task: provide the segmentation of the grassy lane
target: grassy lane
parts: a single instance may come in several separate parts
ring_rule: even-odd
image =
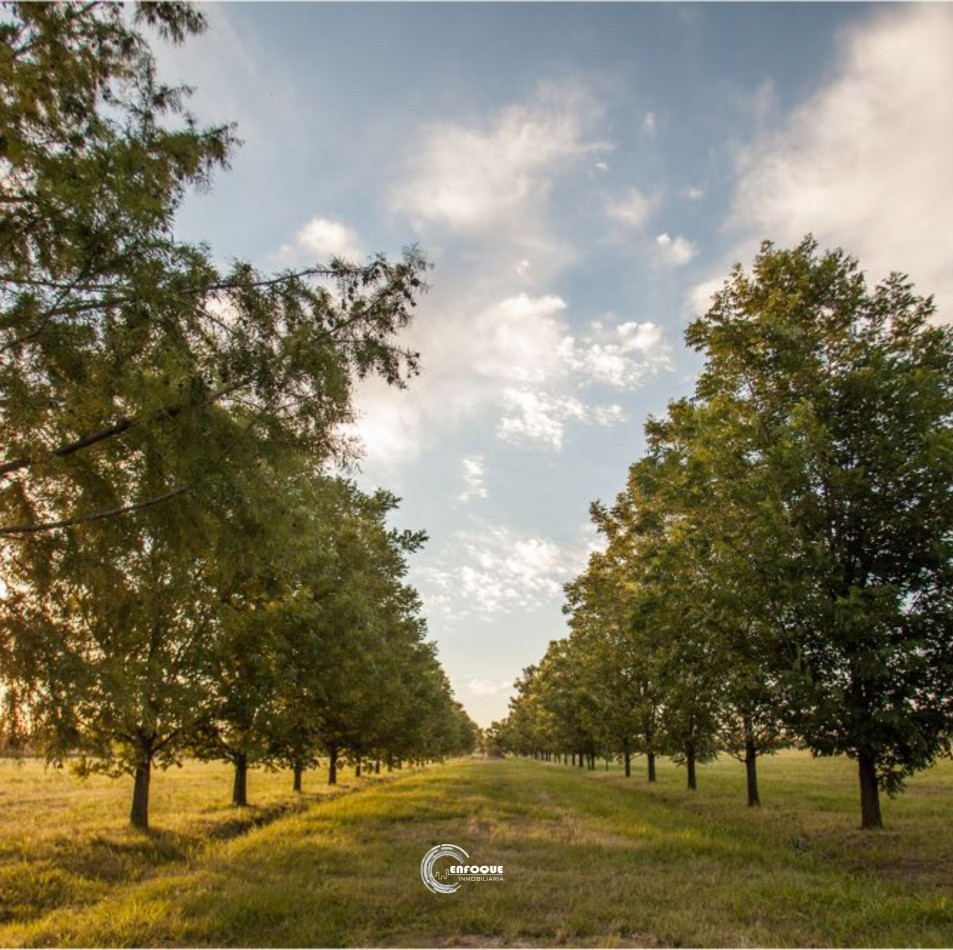
[[[681,776],[669,765],[651,790],[641,779],[530,762],[464,762],[430,769],[293,814],[232,841],[213,844],[187,869],[174,869],[117,893],[96,906],[51,915],[0,932],[3,944],[292,946],[381,945],[866,945],[953,945],[953,886],[950,820],[953,807],[953,770],[948,763],[913,782],[909,795],[888,809],[886,833],[857,832],[851,765],[790,755],[765,764],[763,792],[769,805],[754,815],[741,805],[742,779],[738,765],[726,762],[702,770],[697,797],[680,790]],[[470,883],[453,895],[432,895],[419,882],[419,861],[428,847],[447,841],[461,846],[479,863],[504,864],[504,883]]]

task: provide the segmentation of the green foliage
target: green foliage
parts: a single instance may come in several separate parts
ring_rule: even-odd
[[[764,243],[749,275],[738,264],[706,314],[690,324],[685,339],[707,359],[692,399],[671,403],[666,418],[647,421],[647,454],[631,466],[626,487],[613,507],[593,506],[593,521],[606,539],[606,551],[592,555],[587,570],[567,589],[571,636],[559,647],[573,676],[545,681],[561,700],[534,705],[529,696],[544,693],[533,682],[516,705],[521,736],[542,730],[550,747],[567,748],[564,735],[541,712],[558,708],[561,724],[598,708],[594,727],[614,751],[625,748],[646,712],[664,734],[664,748],[689,760],[724,748],[748,765],[749,801],[756,802],[756,758],[797,737],[818,755],[846,754],[858,760],[864,827],[881,824],[877,787],[895,795],[909,776],[950,751],[953,698],[953,330],[933,323],[934,306],[898,274],[869,290],[856,262],[839,250],[821,254],[813,238],[788,251]],[[512,734],[516,721],[501,726],[502,735]]]
[[[54,760],[81,749],[88,769],[136,774],[133,823],[146,825],[150,768],[178,762],[187,751],[227,758],[243,770],[254,762],[307,767],[323,748],[399,749],[401,755],[441,755],[473,743],[472,726],[456,705],[424,633],[416,592],[404,584],[405,558],[425,541],[423,533],[389,531],[384,521],[398,500],[385,491],[367,497],[331,472],[354,457],[341,426],[352,419],[353,381],[372,375],[400,387],[418,371],[418,355],[399,346],[429,265],[414,248],[395,263],[380,255],[360,264],[337,259],[300,271],[266,275],[241,260],[223,273],[206,247],[174,238],[174,215],[189,190],[208,188],[238,143],[232,126],[201,127],[184,109],[188,89],[160,85],[143,26],[179,43],[205,27],[201,13],[184,3],[141,4],[133,15],[121,4],[6,5],[0,29],[0,440],[0,664],[7,738],[28,737]]]

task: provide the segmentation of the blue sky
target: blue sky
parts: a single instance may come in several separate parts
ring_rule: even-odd
[[[179,218],[179,236],[208,242],[221,262],[241,257],[269,269],[419,245],[436,266],[407,343],[421,351],[424,371],[403,393],[372,383],[359,390],[357,433],[366,444],[360,482],[389,487],[404,499],[395,523],[429,531],[431,542],[414,560],[411,578],[423,596],[430,631],[458,697],[482,725],[505,714],[511,681],[565,630],[561,587],[581,569],[596,538],[589,526],[588,503],[613,498],[642,447],[642,421],[691,389],[699,360],[682,345],[683,331],[736,261],[749,262],[762,237],[791,244],[808,232],[857,256],[874,279],[902,269],[949,314],[953,299],[949,223],[953,218],[953,6],[841,4],[249,3],[206,5],[210,31],[182,48],[159,51],[162,75],[197,87],[191,108],[204,121],[234,120],[244,145],[209,194],[188,199]]]

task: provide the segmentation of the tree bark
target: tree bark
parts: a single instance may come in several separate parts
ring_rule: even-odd
[[[745,743],[745,762],[747,786],[747,803],[749,807],[760,806],[757,773],[757,750],[753,739],[749,734]]]
[[[584,754],[580,753],[578,757],[578,767],[583,769],[584,765]]]
[[[862,828],[866,829],[879,828],[883,827],[879,798],[879,790],[876,771],[876,760],[874,756],[862,751],[858,756],[859,775],[861,798]]]
[[[243,753],[238,753],[234,760],[234,778],[232,800],[233,807],[246,807],[248,803],[247,798],[247,778],[248,762],[247,755]]]
[[[374,774],[379,776],[380,772],[380,765],[381,767],[380,759],[376,759],[374,765]]]
[[[148,829],[148,821],[149,797],[151,774],[151,756],[137,764],[134,777],[134,786],[130,820],[133,826],[144,830]]]
[[[303,768],[300,763],[296,763],[293,768],[293,791],[297,793],[302,793],[302,780]]]
[[[654,752],[647,752],[647,760],[648,782],[652,783],[656,782],[656,757]]]
[[[331,745],[329,748],[329,762],[328,785],[334,785],[337,783],[337,749],[336,745]]]
[[[624,774],[626,778],[631,777],[631,753],[627,746],[624,752]]]
[[[360,756],[357,757],[355,768],[355,777],[360,778],[362,773],[362,765]]]
[[[697,790],[696,765],[696,752],[694,744],[688,743],[685,748],[687,775],[687,786],[689,790]]]

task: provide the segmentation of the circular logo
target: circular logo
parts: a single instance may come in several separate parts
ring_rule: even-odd
[[[454,858],[457,864],[463,863],[469,856],[466,851],[453,844],[440,844],[427,852],[421,862],[420,872],[422,881],[426,887],[434,893],[442,894],[453,893],[461,886],[459,882],[448,884],[442,883],[436,878],[433,868],[434,863],[440,858],[445,857]]]

